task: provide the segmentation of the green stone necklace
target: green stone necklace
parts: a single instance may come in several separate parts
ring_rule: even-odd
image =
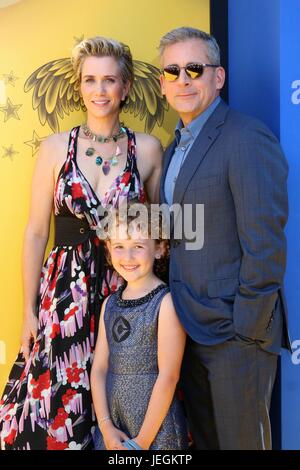
[[[87,124],[83,124],[82,128],[84,135],[90,139],[94,142],[107,143],[112,141],[116,142],[120,139],[125,136],[126,130],[121,122],[118,132],[116,134],[107,137],[93,133]],[[122,153],[120,148],[117,144],[115,154],[110,156],[111,157],[96,156],[95,162],[97,166],[102,166],[102,171],[104,175],[109,174],[111,167],[117,165],[119,161],[118,157]],[[91,146],[86,150],[85,155],[89,157],[94,156],[96,152],[95,148]]]

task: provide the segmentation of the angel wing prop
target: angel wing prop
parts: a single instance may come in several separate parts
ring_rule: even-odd
[[[58,117],[63,118],[64,114],[69,115],[71,111],[84,109],[84,103],[79,93],[79,89],[75,79],[71,62],[69,58],[63,58],[46,63],[33,72],[26,81],[24,87],[25,93],[33,89],[32,103],[33,109],[37,110],[40,122],[43,125],[47,122],[54,133],[59,131],[59,122]],[[145,119],[145,123],[144,128],[147,133],[151,132],[155,124],[162,126],[164,115],[164,111],[168,109],[168,105],[161,93],[159,82],[159,71],[154,65],[139,61],[134,61],[134,70],[135,76],[133,85],[125,105],[122,111],[133,113],[135,117],[139,116],[141,120]]]

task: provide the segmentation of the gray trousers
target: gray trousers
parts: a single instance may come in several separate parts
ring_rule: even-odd
[[[205,346],[194,342],[189,338],[187,342],[182,368],[180,385],[183,392],[189,427],[192,436],[194,449],[254,450],[271,449],[271,434],[269,412],[272,390],[276,374],[278,356],[261,349],[258,343],[247,338],[237,336],[221,344]]]

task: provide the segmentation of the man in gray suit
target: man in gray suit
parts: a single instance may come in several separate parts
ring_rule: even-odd
[[[290,348],[286,326],[286,313],[283,286],[286,257],[286,242],[284,232],[288,210],[286,185],[288,168],[277,139],[263,123],[230,109],[219,97],[225,78],[225,71],[220,65],[219,48],[214,38],[204,32],[191,28],[178,28],[168,33],[161,39],[160,48],[162,66],[161,87],[170,105],[178,112],[180,119],[175,132],[176,137],[165,152],[161,189],[161,203],[182,207],[184,224],[191,223],[185,216],[185,207],[204,204],[204,242],[202,248],[187,248],[187,239],[174,238],[182,218],[174,216],[171,226],[170,287],[178,315],[188,335],[188,339],[183,363],[181,383],[190,428],[195,449],[271,449],[269,410],[272,389],[276,373],[277,359],[281,346]]]

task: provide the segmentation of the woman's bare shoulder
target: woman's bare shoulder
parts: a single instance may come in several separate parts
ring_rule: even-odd
[[[143,157],[143,161],[146,165],[146,163],[154,168],[156,167],[161,168],[161,162],[162,158],[163,150],[160,140],[154,136],[148,134],[142,133],[137,133],[136,135],[137,147],[137,151],[138,157],[141,156]]]
[[[55,133],[50,135],[42,141],[41,147],[42,146],[47,149],[52,149],[54,148],[58,149],[67,145],[68,145],[69,134],[71,134],[68,132],[63,132],[59,133]]]
[[[149,134],[136,132],[135,134],[136,136],[137,144],[141,144],[142,145],[146,147],[144,148],[157,149],[155,150],[163,148],[162,147],[160,140],[156,137],[152,135]]]
[[[64,160],[66,157],[68,146],[69,132],[60,132],[62,133],[57,133],[50,135],[42,141],[39,151],[39,158],[45,158],[50,159],[54,162],[58,162]]]

